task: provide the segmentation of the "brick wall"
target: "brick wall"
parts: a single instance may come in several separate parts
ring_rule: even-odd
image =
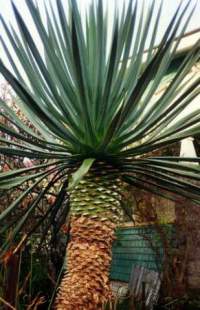
[[[183,203],[176,206],[176,227],[180,259],[180,264],[184,266],[185,264],[185,270],[183,270],[186,283],[187,287],[192,290],[198,290],[200,293],[200,206],[194,205],[186,199]]]

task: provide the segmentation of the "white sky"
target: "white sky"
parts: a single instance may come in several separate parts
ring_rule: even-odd
[[[163,7],[161,19],[158,32],[157,43],[162,35],[169,21],[176,9],[180,2],[186,2],[186,0],[143,0],[146,8],[150,2],[155,1],[157,9],[162,1],[163,3]],[[26,7],[25,0],[13,0],[14,4],[15,3],[32,33],[37,43],[37,46],[40,46],[40,42],[38,38],[32,21],[28,11]],[[11,4],[11,0],[0,0],[0,13],[6,21],[11,23],[17,32],[18,31],[14,16],[12,10]],[[191,8],[197,1],[197,5],[195,11],[186,31],[186,32],[190,31],[194,29],[200,28],[200,0],[190,0],[190,4]],[[123,3],[128,3],[128,0],[103,0],[106,5],[108,5],[108,8],[110,16],[111,21],[113,16],[114,11],[114,7],[117,6],[121,12],[122,11]],[[84,13],[84,10],[92,0],[78,0],[82,13]],[[0,44],[0,56],[3,60],[6,65],[11,69],[8,60]],[[0,32],[5,42],[8,42],[2,25],[0,22]],[[48,3],[47,0],[36,0],[42,12],[43,10],[43,5],[44,1]],[[49,0],[54,8],[55,6],[56,0]],[[138,0],[139,6],[141,6],[142,0]],[[68,0],[61,0],[67,4]],[[0,74],[0,82],[2,82],[2,77]],[[8,51],[11,51],[10,47]],[[42,52],[42,45],[41,50]]]

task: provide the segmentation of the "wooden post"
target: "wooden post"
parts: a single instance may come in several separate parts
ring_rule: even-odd
[[[17,295],[18,283],[19,274],[20,262],[20,255],[18,254],[13,254],[15,255],[11,255],[7,263],[6,270],[6,282],[5,293],[5,297],[4,299],[11,305],[16,308]],[[10,310],[10,307],[5,305],[4,308],[6,310]]]
[[[146,284],[143,280],[142,285],[142,310],[145,310],[146,296],[145,287],[146,289]]]

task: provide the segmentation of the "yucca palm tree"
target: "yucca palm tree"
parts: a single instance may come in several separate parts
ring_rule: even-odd
[[[111,261],[111,249],[116,227],[123,217],[121,202],[123,195],[123,184],[128,183],[145,190],[168,197],[170,192],[189,198],[198,205],[200,201],[200,187],[191,181],[199,181],[199,165],[192,165],[193,162],[200,162],[200,158],[184,158],[184,163],[180,157],[154,157],[152,152],[189,136],[194,136],[200,132],[200,110],[188,110],[187,114],[181,113],[200,92],[198,76],[185,82],[185,76],[199,58],[200,45],[199,40],[182,62],[175,75],[168,80],[168,86],[160,96],[154,97],[155,93],[166,79],[164,78],[174,57],[181,38],[194,11],[190,6],[189,1],[180,5],[169,23],[159,45],[155,46],[161,15],[161,7],[157,10],[153,0],[147,8],[138,9],[138,1],[130,1],[123,9],[122,13],[115,11],[113,22],[109,22],[108,13],[101,0],[91,2],[85,17],[81,17],[80,9],[75,0],[68,1],[68,11],[64,5],[64,1],[56,0],[56,13],[51,1],[45,2],[46,16],[45,21],[37,5],[31,0],[25,0],[42,44],[42,50],[38,47],[32,36],[31,31],[13,2],[12,4],[14,13],[19,29],[19,33],[0,16],[9,41],[1,39],[2,45],[12,67],[12,73],[0,59],[0,71],[12,87],[18,97],[18,104],[37,129],[38,134],[25,126],[4,102],[0,101],[1,112],[16,126],[12,130],[1,123],[0,130],[15,138],[15,142],[1,137],[0,153],[5,155],[25,157],[44,160],[43,164],[0,174],[0,189],[9,189],[21,186],[26,181],[32,180],[30,187],[19,196],[0,216],[1,224],[14,211],[31,191],[48,175],[52,176],[50,182],[38,195],[15,225],[9,240],[2,248],[3,253],[15,241],[16,237],[41,200],[56,181],[60,180],[61,188],[54,206],[47,210],[48,214],[59,210],[59,202],[65,191],[69,191],[70,199],[71,236],[67,251],[67,270],[62,280],[55,303],[56,309],[99,309],[113,297],[109,285],[109,268]],[[10,50],[11,45],[16,56]]]

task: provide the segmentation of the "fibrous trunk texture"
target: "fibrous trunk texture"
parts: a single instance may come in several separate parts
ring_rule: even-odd
[[[109,283],[109,270],[111,262],[111,257],[112,243],[114,239],[115,229],[117,224],[120,220],[122,213],[120,207],[120,202],[121,196],[117,190],[119,189],[119,180],[112,175],[102,175],[104,173],[96,174],[94,172],[86,177],[75,189],[71,195],[71,235],[67,250],[67,263],[66,270],[59,289],[55,303],[56,310],[97,310],[104,309],[105,304],[112,300],[112,294]]]

